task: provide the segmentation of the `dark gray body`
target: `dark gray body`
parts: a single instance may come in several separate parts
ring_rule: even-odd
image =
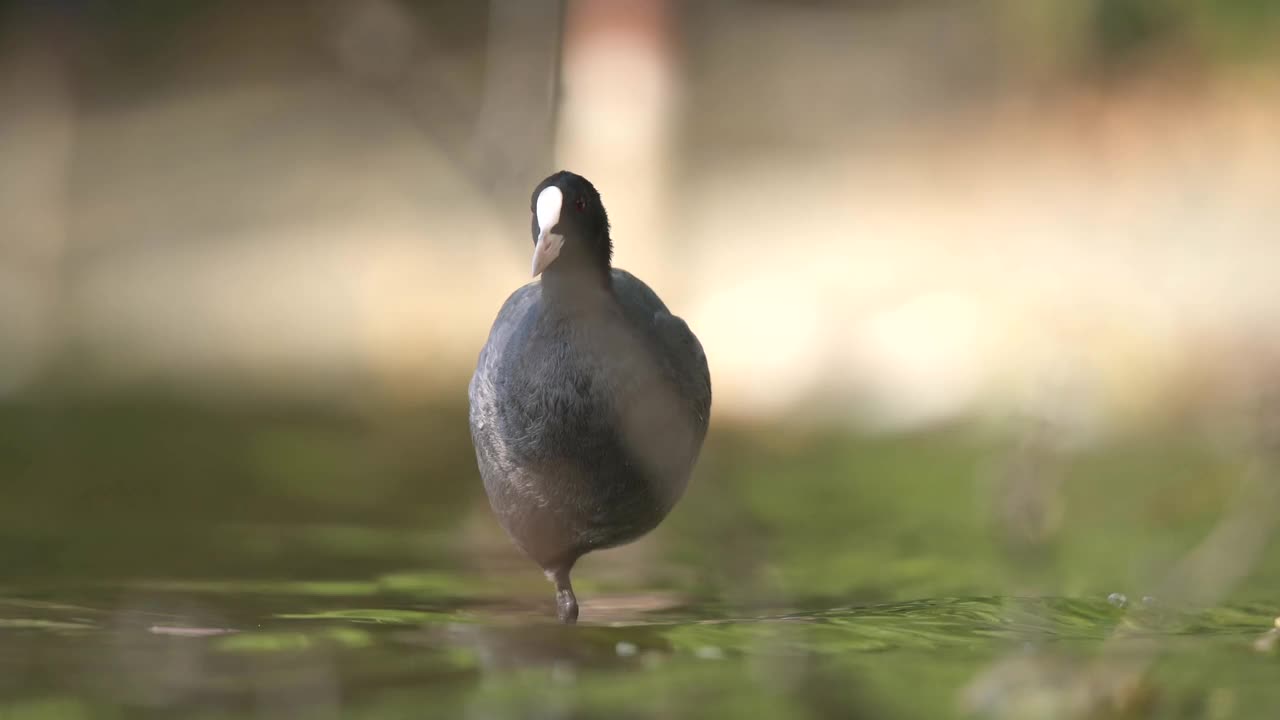
[[[607,287],[561,289],[549,278],[523,286],[509,297],[497,316],[470,386],[470,425],[480,471],[492,507],[507,532],[528,555],[548,570],[566,569],[583,553],[632,541],[659,524],[684,491],[707,430],[711,399],[709,371],[700,343],[681,319],[670,314],[656,294],[632,274],[612,269]]]

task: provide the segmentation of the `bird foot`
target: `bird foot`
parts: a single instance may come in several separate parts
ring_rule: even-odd
[[[575,624],[579,613],[579,607],[570,582],[569,574],[572,563],[567,566],[545,572],[548,578],[555,584],[556,592],[557,617],[562,624]]]
[[[579,610],[575,595],[571,589],[559,589],[556,594],[557,606],[557,616],[560,622],[566,624],[575,624],[578,618]]]

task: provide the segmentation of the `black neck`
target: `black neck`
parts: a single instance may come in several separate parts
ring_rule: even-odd
[[[563,258],[559,258],[542,273],[542,284],[545,289],[558,296],[562,296],[603,291],[609,288],[609,270],[592,263],[562,263]]]
[[[609,287],[609,280],[611,268],[609,257],[609,240],[606,236],[592,241],[585,241],[578,237],[570,237],[566,238],[559,256],[542,272],[543,286],[553,289],[568,289],[576,287],[588,289]]]

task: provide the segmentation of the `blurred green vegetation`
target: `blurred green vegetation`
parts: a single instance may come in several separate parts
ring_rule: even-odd
[[[338,593],[353,594],[348,584],[382,576],[417,590],[465,594],[450,573],[491,559],[494,552],[519,562],[488,518],[462,406],[372,412],[200,407],[174,399],[96,398],[31,400],[0,405],[0,460],[11,500],[0,507],[0,557],[10,578],[65,577],[338,581]],[[852,432],[721,426],[712,435],[691,490],[663,527],[664,566],[648,579],[706,599],[748,592],[753,603],[775,600],[796,607],[824,607],[833,600],[888,601],[931,596],[1004,593],[1024,587],[1062,595],[1128,590],[1156,582],[1168,564],[1199,542],[1225,512],[1250,460],[1184,428],[1160,430],[1050,456],[1018,481],[1036,486],[1040,472],[1058,478],[1039,511],[1057,516],[1062,529],[1032,543],[1009,537],[999,499],[1010,494],[1006,477],[1019,452],[1017,430],[965,425],[906,435],[863,436]],[[1259,588],[1275,587],[1280,567],[1273,562],[1255,570]],[[440,567],[438,575],[395,580],[404,569]],[[479,531],[486,549],[468,554]],[[1245,585],[1240,597],[1257,597],[1253,585]]]
[[[1195,51],[1205,57],[1234,60],[1262,55],[1274,55],[1273,39],[1280,24],[1280,6],[1268,0],[1182,0],[1175,2],[1164,0],[1094,0],[1095,26],[1099,49],[1105,58],[1118,58],[1161,44],[1178,46],[1178,49]]]
[[[1153,64],[1172,63],[1181,68],[1224,69],[1251,64],[1266,66],[1276,60],[1276,45],[1273,40],[1280,27],[1280,6],[1269,0],[1102,0],[1022,2],[1018,0],[1004,0],[999,6],[1000,21],[1007,29],[1012,50],[1011,67],[1028,62],[1044,71],[1071,79],[1104,75],[1118,75]]]

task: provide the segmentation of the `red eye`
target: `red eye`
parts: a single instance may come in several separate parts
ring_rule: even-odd
[[[579,196],[575,202],[575,206],[578,211],[581,212],[585,211],[587,204],[586,197]]]

